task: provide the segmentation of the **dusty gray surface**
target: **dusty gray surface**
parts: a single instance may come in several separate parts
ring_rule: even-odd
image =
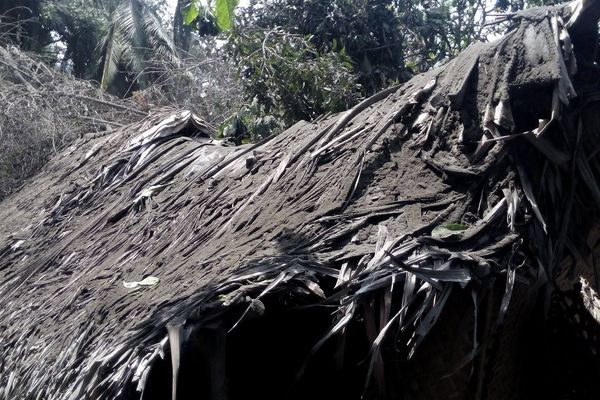
[[[305,286],[306,297],[318,300],[322,279],[339,279],[341,305],[335,319],[361,308],[361,290],[371,295],[394,279],[406,285],[401,305],[410,305],[412,290],[426,293],[423,305],[411,304],[411,312],[420,313],[408,329],[415,332],[406,347],[411,350],[434,323],[451,288],[475,284],[490,274],[505,274],[534,222],[538,233],[542,222],[534,210],[512,160],[522,154],[504,140],[479,141],[533,129],[531,121],[551,118],[551,103],[514,95],[525,93],[552,93],[569,75],[561,74],[563,51],[555,46],[550,13],[515,20],[515,30],[495,43],[473,45],[454,61],[410,81],[363,109],[350,119],[341,114],[317,123],[299,123],[282,134],[255,146],[228,149],[209,141],[210,129],[194,127],[186,113],[159,113],[142,123],[79,144],[56,159],[24,189],[2,202],[0,211],[0,387],[13,398],[68,398],[126,396],[121,390],[140,376],[139,361],[155,358],[169,321],[186,319],[188,324],[203,324],[233,304],[246,304],[245,294],[256,296],[278,277]],[[176,127],[136,147],[141,135],[172,117]],[[161,283],[134,293],[122,285],[149,276],[159,277]],[[448,224],[461,224],[461,230],[453,235],[432,237],[432,230]],[[376,325],[380,330],[395,312],[387,308]],[[388,251],[403,261],[404,267],[391,262]]]

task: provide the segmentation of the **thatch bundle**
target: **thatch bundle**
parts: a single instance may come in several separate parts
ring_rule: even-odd
[[[53,160],[34,181],[1,204],[0,216],[0,346],[0,398],[52,399],[257,398],[360,398],[520,398],[529,394],[522,353],[527,330],[538,316],[549,317],[580,303],[593,310],[597,276],[588,273],[586,235],[597,219],[600,201],[598,145],[600,110],[597,69],[589,60],[596,50],[585,43],[596,36],[600,2],[578,1],[565,6],[534,9],[511,16],[512,30],[494,42],[472,46],[450,63],[378,94],[344,113],[310,123],[299,123],[282,134],[253,145],[226,147],[211,139],[212,128],[188,112],[161,111],[142,122],[84,140]],[[574,283],[586,273],[584,303]],[[585,311],[577,313],[580,325],[593,317]],[[586,322],[587,346],[595,325]]]

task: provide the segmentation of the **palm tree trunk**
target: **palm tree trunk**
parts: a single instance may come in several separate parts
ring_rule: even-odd
[[[173,22],[173,41],[177,49],[184,53],[189,52],[191,43],[191,36],[192,26],[185,24],[182,12],[183,10],[183,0],[178,0],[175,11]]]

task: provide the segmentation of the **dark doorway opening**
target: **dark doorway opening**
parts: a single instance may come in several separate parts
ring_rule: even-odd
[[[352,323],[347,328],[344,341],[336,336],[310,356],[314,346],[332,326],[332,308],[318,305],[314,306],[301,305],[302,300],[290,302],[289,291],[271,295],[264,301],[264,315],[247,316],[231,333],[221,326],[203,327],[193,331],[183,346],[178,381],[177,400],[199,399],[224,400],[259,399],[263,400],[306,399],[314,400],[344,398],[349,400],[361,398],[365,381],[369,345],[364,333],[364,326],[359,322]],[[143,400],[171,400],[172,372],[170,354],[166,354],[164,359],[156,360],[149,377]],[[221,321],[224,326],[231,327],[242,313],[244,309],[230,310],[230,315]],[[340,348],[343,344],[343,358]]]

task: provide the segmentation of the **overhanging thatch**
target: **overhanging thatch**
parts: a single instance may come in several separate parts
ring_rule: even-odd
[[[194,389],[218,399],[243,390],[225,386],[231,354],[224,342],[253,318],[268,315],[270,309],[326,310],[314,323],[324,331],[294,359],[294,370],[311,373],[311,358],[325,351],[341,370],[368,356],[357,370],[359,393],[381,397],[396,389],[408,394],[411,385],[389,385],[389,374],[395,368],[383,346],[388,341],[403,356],[410,358],[450,303],[455,307],[467,307],[469,318],[456,321],[468,343],[453,354],[463,385],[453,389],[455,398],[470,398],[475,391],[492,398],[495,380],[485,375],[492,341],[501,331],[514,290],[519,290],[520,315],[525,318],[542,286],[550,295],[564,256],[581,257],[586,231],[596,220],[600,196],[597,148],[600,127],[598,73],[582,61],[590,54],[581,43],[596,27],[599,6],[593,1],[577,1],[566,6],[535,9],[512,16],[513,29],[495,42],[473,45],[454,61],[372,97],[347,112],[312,123],[299,123],[282,134],[256,144],[231,149],[211,140],[212,128],[187,112],[163,111],[144,121],[80,143],[57,158],[22,191],[1,203],[0,254],[0,399],[159,398],[156,381],[172,375],[172,398],[183,398]],[[185,366],[195,365],[186,354],[192,353],[207,359],[210,366],[203,374],[204,389],[186,387],[195,380]],[[436,384],[412,398],[435,398],[429,392],[448,376],[422,371]],[[356,349],[358,325],[368,345],[363,353]],[[293,386],[297,376],[286,376],[281,386]],[[289,342],[289,351],[295,354],[300,342]],[[457,339],[440,337],[449,348]],[[464,293],[474,301],[461,303]]]

